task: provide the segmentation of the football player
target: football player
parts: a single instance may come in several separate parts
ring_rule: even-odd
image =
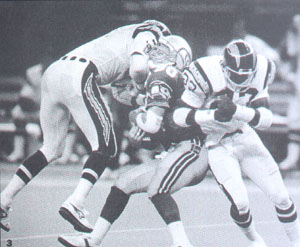
[[[140,108],[130,113],[131,122],[134,123],[132,129],[130,130],[131,138],[138,142],[147,134],[147,138],[158,139],[167,146],[175,142],[162,160],[154,160],[146,164],[142,164],[121,175],[114,186],[113,186],[100,215],[95,225],[93,232],[88,236],[60,236],[59,241],[66,246],[97,246],[100,244],[113,223],[121,214],[125,208],[131,195],[136,193],[147,192],[151,200],[159,213],[168,226],[174,242],[173,246],[191,246],[180,219],[179,211],[176,203],[170,194],[174,192],[196,180],[200,181],[206,173],[208,166],[207,162],[206,149],[201,149],[201,137],[197,134],[198,130],[197,126],[180,133],[179,129],[174,130],[167,122],[164,117],[169,110],[173,108],[183,91],[184,87],[182,75],[178,70],[181,70],[189,64],[191,60],[191,49],[185,40],[178,36],[171,35],[165,38],[161,38],[158,46],[153,49],[149,55],[151,59],[150,64],[154,61],[154,65],[150,74],[145,84],[146,90],[146,100],[145,109]],[[173,65],[176,64],[177,70]]]
[[[257,184],[274,204],[278,218],[285,230],[288,237],[295,247],[300,247],[300,228],[295,205],[289,196],[276,163],[271,155],[253,128],[260,129],[268,128],[272,122],[272,113],[268,108],[268,88],[274,79],[275,67],[273,62],[260,55],[257,55],[251,46],[243,40],[234,40],[225,47],[223,56],[212,56],[200,58],[193,62],[184,73],[187,87],[181,98],[190,107],[182,107],[175,110],[172,118],[180,127],[198,125],[207,136],[205,143],[208,150],[208,159],[210,168],[219,184],[232,204],[230,213],[234,221],[250,241],[252,247],[263,247],[267,246],[255,229],[250,211],[247,191],[242,179],[242,172],[246,174],[253,182]]]
[[[10,182],[1,193],[1,228],[9,232],[8,213],[14,198],[20,190],[24,188],[37,174],[51,162],[59,158],[62,153],[71,114],[77,124],[85,135],[91,145],[92,151],[84,165],[80,180],[72,195],[65,201],[59,211],[62,217],[71,223],[76,230],[87,232],[93,231],[85,216],[84,203],[86,198],[94,184],[101,175],[107,165],[117,152],[116,142],[110,110],[103,98],[100,86],[124,78],[128,73],[137,84],[144,82],[148,73],[148,56],[145,52],[152,46],[156,44],[159,38],[170,33],[169,29],[163,23],[153,20],[149,20],[142,23],[124,26],[116,29],[107,34],[89,42],[73,50],[49,66],[42,77],[42,95],[40,111],[40,120],[44,138],[42,147],[23,162]]]

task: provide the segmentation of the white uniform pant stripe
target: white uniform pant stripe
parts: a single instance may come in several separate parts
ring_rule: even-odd
[[[164,189],[167,188],[172,180],[172,178],[176,175],[177,171],[180,167],[181,166],[185,164],[186,160],[189,160],[193,155],[194,154],[190,151],[182,155],[173,165],[166,176],[164,178],[158,191],[160,193],[162,193],[167,190]]]
[[[184,169],[192,163],[192,162],[199,156],[194,153],[193,154],[188,160],[183,163],[177,171],[175,175],[171,179],[168,184],[167,187],[168,188],[165,188],[163,192],[166,193],[169,191],[176,182],[182,173]]]

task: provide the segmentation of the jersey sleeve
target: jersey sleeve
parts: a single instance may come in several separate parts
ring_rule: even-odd
[[[195,61],[190,65],[188,69],[186,69],[183,73],[184,78],[185,90],[182,96],[182,101],[183,101],[188,105],[195,108],[200,108],[203,104],[207,96],[209,95],[210,91],[209,84],[208,86],[207,80],[204,79],[198,67],[201,66]]]
[[[269,99],[269,94],[268,89],[270,85],[271,85],[274,80],[276,71],[276,67],[274,62],[268,59],[267,62],[268,62],[266,74],[264,78],[263,84],[263,88],[262,89],[258,91],[257,95],[251,100],[251,103],[260,99],[266,98],[264,99]]]
[[[177,81],[179,77],[179,73],[178,72],[175,68],[170,66],[166,68],[166,70],[156,72],[152,72],[147,81],[146,86],[147,90],[146,95],[146,107],[156,106],[166,108],[170,108],[171,106],[171,101],[174,96],[176,88]]]

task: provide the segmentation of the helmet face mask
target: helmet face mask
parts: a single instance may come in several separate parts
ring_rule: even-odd
[[[153,61],[156,64],[164,64],[162,63],[168,64],[172,64],[176,63],[176,57],[177,55],[175,50],[171,47],[168,45],[162,42],[159,42],[157,45],[153,46],[149,52],[149,59]]]
[[[180,70],[182,71],[184,68],[189,66],[192,60],[192,52],[190,47],[186,40],[179,36],[175,35],[171,35],[166,37],[162,37],[159,39],[159,43],[155,46],[153,46],[151,50],[149,52],[149,58],[153,63],[158,64],[158,63],[163,64],[163,63],[167,64],[171,64],[175,66]]]
[[[257,62],[257,58],[256,54],[253,49],[249,44],[242,40],[235,40],[228,44],[224,50],[224,58],[222,62],[223,69],[224,75],[228,82],[230,87],[233,89],[238,89],[242,88],[249,87],[255,75],[257,70],[256,66]]]

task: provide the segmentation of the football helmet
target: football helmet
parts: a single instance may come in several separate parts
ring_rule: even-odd
[[[181,72],[185,68],[189,66],[192,60],[192,52],[191,48],[185,39],[179,36],[175,35],[171,35],[160,38],[158,44],[153,47],[149,52],[149,59],[155,64],[171,64],[176,66]]]
[[[161,31],[164,36],[172,35],[171,34],[171,32],[169,28],[163,23],[159,21],[155,20],[147,20],[142,23],[144,24],[157,26]]]
[[[227,45],[224,50],[223,59],[222,63],[224,75],[228,82],[230,87],[233,89],[238,89],[242,88],[249,87],[255,74],[257,70],[257,57],[256,53],[250,44],[241,39],[237,39],[239,40],[234,40]]]

